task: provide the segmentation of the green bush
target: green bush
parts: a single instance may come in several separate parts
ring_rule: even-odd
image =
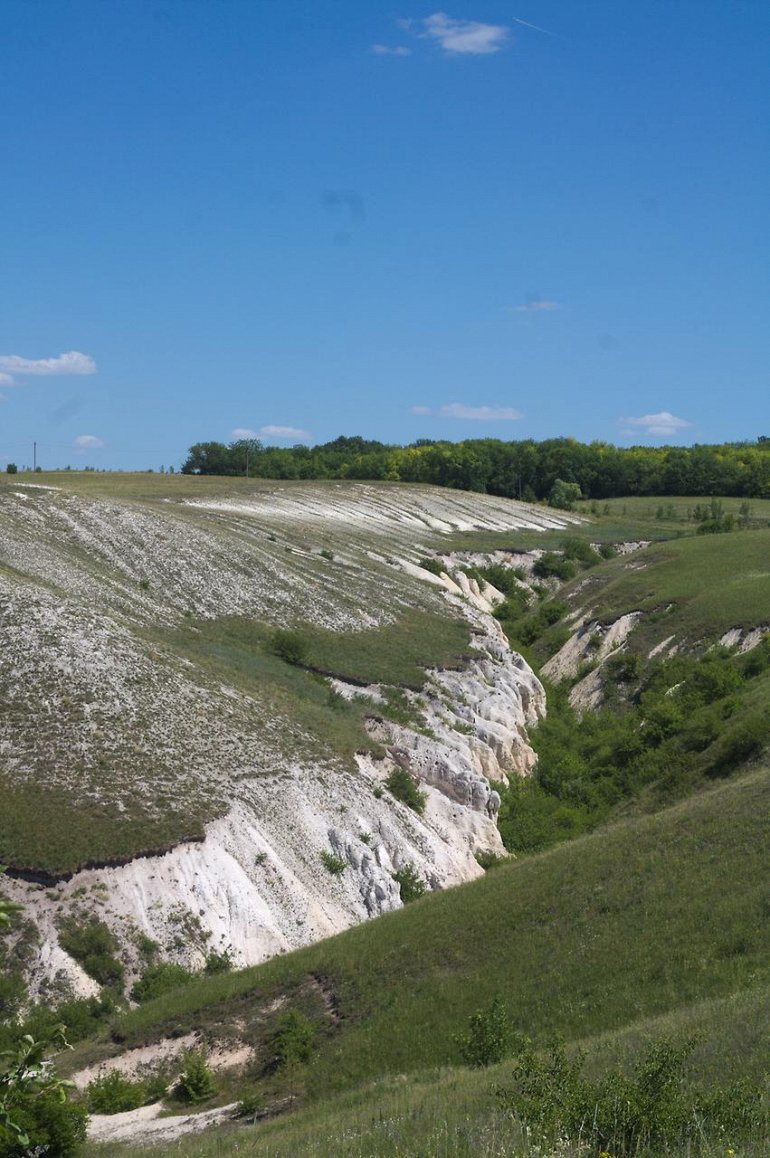
[[[390,774],[385,782],[387,789],[396,798],[419,814],[423,814],[427,801],[426,794],[419,789],[417,780],[408,773],[405,769],[397,768]]]
[[[544,1057],[537,1055],[530,1043],[521,1052],[513,1073],[514,1085],[496,1090],[501,1108],[515,1116],[538,1146],[551,1146],[558,1142],[588,1147],[592,1153],[612,1154],[614,1158],[637,1158],[675,1153],[702,1154],[710,1142],[734,1143],[742,1137],[768,1128],[768,1113],[761,1088],[744,1081],[726,1088],[707,1091],[694,1090],[686,1080],[686,1061],[693,1048],[692,1042],[679,1047],[664,1039],[652,1045],[639,1059],[630,1075],[615,1067],[595,1082],[582,1075],[584,1055],[579,1053],[570,1059],[562,1045],[553,1045]]]
[[[553,577],[566,581],[573,578],[576,573],[576,568],[570,560],[553,552],[545,552],[536,562],[533,567],[533,572],[538,578],[545,579]]]
[[[489,1006],[479,1010],[470,1017],[468,1031],[456,1039],[464,1062],[470,1066],[479,1068],[498,1063],[511,1054],[514,1040],[507,1007],[498,995]]]
[[[182,1069],[174,1090],[175,1097],[184,1102],[195,1103],[205,1100],[210,1097],[217,1091],[211,1070],[208,1064],[208,1054],[206,1048],[202,1046],[183,1050],[181,1056]]]
[[[322,850],[320,857],[322,862],[330,874],[335,875],[341,875],[348,866],[346,860],[336,855],[328,850]]]
[[[15,474],[18,472],[18,468],[17,464],[13,463],[8,463],[5,471],[9,474]]]
[[[140,1080],[131,1080],[117,1069],[100,1074],[88,1084],[85,1094],[86,1103],[90,1112],[102,1114],[115,1114],[139,1108],[149,1101],[147,1083]]]
[[[582,564],[586,567],[590,567],[599,562],[599,556],[590,543],[583,539],[575,537],[568,537],[561,541],[561,548],[564,558],[578,562]]]
[[[87,1111],[85,1106],[71,1101],[68,1097],[68,1084],[56,1076],[48,1053],[66,1046],[63,1026],[59,1025],[44,1039],[36,1041],[30,1036],[23,1037],[16,1047],[0,1055],[0,1155],[4,1158],[29,1158],[34,1155],[68,1156],[77,1152],[86,1138]]]
[[[425,557],[420,559],[418,565],[423,569],[430,573],[440,577],[445,572],[446,568],[444,564],[438,559],[431,557]]]
[[[272,1067],[277,1070],[310,1061],[313,1053],[315,1038],[315,1029],[309,1019],[299,1010],[291,1009],[281,1015],[271,1038],[272,1060]]]
[[[233,966],[231,954],[229,950],[224,950],[221,954],[213,950],[207,955],[204,968],[204,972],[209,975],[213,975],[230,972]]]
[[[120,945],[104,923],[95,918],[90,918],[81,924],[76,917],[68,917],[62,921],[59,932],[59,940],[61,947],[80,964],[86,973],[101,985],[116,988],[122,985],[124,974],[124,967],[116,956]]]
[[[581,488],[578,484],[560,479],[556,479],[548,496],[548,505],[556,509],[571,510],[575,508],[576,502],[582,498]]]
[[[270,650],[277,656],[293,666],[302,666],[306,661],[309,649],[307,641],[300,632],[280,629],[273,633],[270,642]]]
[[[490,850],[483,850],[475,853],[474,857],[479,866],[486,871],[496,868],[503,864],[509,863],[511,858],[509,856],[499,855]]]
[[[413,865],[410,863],[403,866],[391,875],[399,886],[400,898],[404,905],[418,899],[425,894],[427,887],[425,883],[419,876]]]
[[[144,970],[140,979],[135,982],[131,990],[131,996],[133,1000],[140,1003],[151,1000],[190,982],[193,978],[194,974],[182,966],[172,962],[160,962],[150,965]]]

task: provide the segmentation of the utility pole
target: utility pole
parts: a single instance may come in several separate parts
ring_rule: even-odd
[[[36,441],[33,441],[33,471],[36,471],[37,462],[36,457]]]

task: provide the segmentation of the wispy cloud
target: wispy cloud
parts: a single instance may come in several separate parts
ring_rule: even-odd
[[[83,434],[76,437],[73,442],[73,447],[79,450],[94,449],[104,448],[105,442],[100,438],[90,434]]]
[[[412,50],[404,45],[390,46],[377,43],[370,46],[370,52],[375,55],[405,57],[412,54]]]
[[[312,437],[310,432],[290,426],[282,425],[265,425],[258,430],[258,437],[263,438],[276,438],[284,440],[290,439],[297,442],[303,442],[310,441]]]
[[[14,376],[50,376],[73,375],[89,375],[96,372],[96,364],[92,357],[77,351],[71,351],[55,357],[40,359],[30,359],[15,355],[0,355],[0,382],[7,385],[13,384]]]
[[[552,312],[561,309],[561,303],[555,300],[543,299],[529,299],[524,303],[509,307],[512,312],[530,313],[541,312]]]
[[[659,436],[663,437],[672,436],[684,429],[693,426],[692,422],[675,416],[666,410],[659,413],[637,417],[623,417],[618,420],[620,426],[624,428],[624,433],[629,434],[641,432],[651,436]]]
[[[486,55],[498,52],[505,47],[510,35],[510,30],[507,26],[491,24],[474,21],[453,19],[443,12],[437,12],[424,19],[416,21],[406,21],[402,24],[421,38],[433,41],[448,55],[468,54],[473,55]]]
[[[458,402],[454,402],[435,409],[425,406],[418,405],[410,408],[410,412],[415,415],[478,421],[513,421],[524,417],[521,412],[511,407],[489,406],[470,406]]]
[[[253,440],[259,437],[256,431],[250,428],[236,427],[231,432],[231,438],[236,441],[247,440]]]

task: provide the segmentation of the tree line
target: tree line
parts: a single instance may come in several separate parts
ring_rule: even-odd
[[[403,447],[357,437],[342,436],[314,447],[299,444],[289,448],[263,445],[259,440],[239,440],[228,444],[212,441],[192,445],[182,468],[182,473],[280,479],[350,479],[424,483],[532,501],[548,498],[558,481],[573,484],[584,498],[597,500],[623,496],[669,495],[770,497],[770,437],[762,436],[753,441],[683,447],[618,447],[605,442],[583,443],[571,438],[511,441],[483,439],[456,442],[420,440]]]

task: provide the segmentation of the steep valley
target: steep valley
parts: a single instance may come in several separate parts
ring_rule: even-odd
[[[60,943],[62,924],[102,922],[117,939],[127,985],[143,969],[142,947],[153,943],[160,958],[199,970],[213,954],[242,968],[402,905],[397,874],[407,867],[427,889],[440,889],[482,875],[475,853],[503,853],[495,822],[498,782],[526,773],[534,763],[525,730],[545,712],[542,687],[524,660],[511,650],[491,610],[503,596],[459,571],[453,578],[422,566],[453,533],[506,534],[564,529],[576,516],[506,500],[423,487],[364,484],[268,484],[229,480],[54,475],[34,484],[13,480],[0,488],[0,605],[3,624],[0,859],[10,867],[5,890],[24,905],[28,930],[23,964],[31,996],[52,1000],[98,992],[98,984]],[[426,806],[418,811],[395,798],[385,785],[397,769],[417,780]],[[310,651],[299,666],[275,653],[275,631],[298,635]]]

